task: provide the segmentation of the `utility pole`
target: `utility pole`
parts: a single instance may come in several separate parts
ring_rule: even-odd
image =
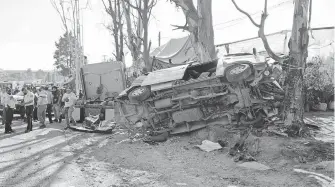
[[[159,32],[158,37],[158,45],[161,46],[161,32]]]
[[[76,69],[75,78],[76,90],[76,94],[79,95],[81,88],[81,82],[80,71],[81,65],[83,61],[82,55],[81,36],[80,32],[81,28],[80,23],[80,7],[79,0],[75,0],[75,19],[74,21],[75,25],[75,29],[74,33],[75,37],[75,61]]]

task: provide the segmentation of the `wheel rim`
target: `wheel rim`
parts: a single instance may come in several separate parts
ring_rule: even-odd
[[[131,94],[134,96],[138,96],[142,94],[143,92],[144,94],[145,89],[144,88],[141,88],[134,90],[135,91]]]
[[[240,73],[244,71],[245,69],[246,71],[247,66],[245,65],[241,65],[237,66],[230,70],[230,74],[231,74],[235,75]]]

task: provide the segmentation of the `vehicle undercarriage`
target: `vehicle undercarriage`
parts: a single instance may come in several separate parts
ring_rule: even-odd
[[[167,130],[172,134],[188,132],[205,127],[213,120],[218,120],[221,124],[254,125],[264,122],[264,118],[270,118],[278,114],[278,109],[280,105],[280,101],[283,97],[283,92],[273,77],[275,73],[272,67],[267,65],[258,69],[251,63],[244,61],[240,61],[226,67],[224,71],[219,75],[220,71],[218,62],[189,66],[186,70],[182,79],[172,81],[167,85],[162,84],[158,86],[154,85],[135,86],[127,91],[127,96],[120,96],[116,102],[119,107],[120,117],[120,121],[129,125],[133,125],[140,122],[147,128],[152,128],[154,131]]]

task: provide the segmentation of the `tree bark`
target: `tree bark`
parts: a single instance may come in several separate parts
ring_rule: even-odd
[[[127,28],[128,42],[128,49],[130,50],[133,61],[133,65],[136,67],[138,67],[139,52],[140,52],[141,44],[142,44],[140,39],[138,39],[138,37],[142,37],[141,35],[137,36],[137,35],[133,33],[133,28],[131,19],[130,14],[130,8],[129,4],[125,5],[127,4],[123,1],[122,0],[122,4],[126,21]],[[141,22],[140,19],[137,19],[137,25],[134,25],[135,32],[137,33],[141,33],[141,31],[139,31]]]
[[[114,55],[117,61],[121,61],[122,63],[123,57],[123,29],[122,16],[121,11],[120,0],[116,0],[112,2],[112,0],[108,0],[108,5],[106,5],[104,0],[102,0],[102,2],[105,8],[105,11],[111,16],[112,20],[112,24],[111,28],[107,27],[112,33],[113,37],[114,37],[115,53]]]
[[[197,10],[195,7],[192,0],[171,0],[179,7],[181,7],[183,11],[186,18],[186,26],[177,26],[176,25],[177,29],[181,29],[186,30],[190,32],[190,37],[193,49],[196,55],[196,60],[202,63],[210,61],[216,58],[216,55],[214,43],[214,34],[212,20],[212,0],[198,0],[197,2],[198,6]]]
[[[140,11],[143,11],[141,16],[142,18],[142,22],[144,31],[143,40],[143,58],[147,71],[151,72],[152,70],[152,66],[149,60],[149,54],[150,48],[149,50],[148,32],[148,23],[149,21],[147,12],[149,11],[149,7],[148,6],[149,0],[143,0],[143,10]]]
[[[214,34],[212,16],[212,1],[204,0],[198,0],[197,2],[198,10],[198,14],[200,19],[198,28],[199,32],[199,39],[201,44],[205,47],[206,53],[209,53],[210,60],[214,59],[216,58],[216,54],[214,42]]]
[[[303,131],[305,128],[303,118],[304,111],[303,88],[303,75],[308,54],[307,47],[308,49],[308,14],[309,10],[310,0],[296,0],[295,5],[294,11],[292,33],[291,38],[289,44],[290,53],[288,67],[288,75],[285,82],[285,86],[284,113],[284,125],[288,127],[289,131],[288,132],[292,135],[302,135]]]
[[[142,58],[144,62],[147,71],[152,71],[152,65],[150,61],[149,62],[150,44],[148,35],[149,31],[148,32],[149,21],[151,14],[152,8],[156,5],[157,1],[158,0],[143,0],[135,1],[136,5],[131,4],[130,0],[123,0],[126,1],[129,6],[137,11],[138,17],[137,24],[133,24],[137,26],[136,31],[136,36],[131,39],[133,42],[128,46],[132,52],[133,56],[134,54],[133,59],[137,59],[135,57],[140,54],[141,45],[143,45]],[[127,24],[127,26],[131,25],[128,17],[130,17],[131,16],[126,16]],[[128,30],[128,35],[132,31]],[[127,36],[132,38],[133,34],[132,33],[131,36]],[[142,31],[143,33],[143,39],[142,36]],[[136,47],[137,50],[133,49]],[[138,62],[137,60],[135,61]]]

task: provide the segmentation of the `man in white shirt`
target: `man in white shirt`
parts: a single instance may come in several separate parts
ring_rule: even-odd
[[[41,125],[40,128],[44,128],[46,127],[45,122],[46,112],[48,100],[47,102],[47,94],[43,88],[40,88],[38,92],[37,110],[37,115]]]
[[[66,122],[66,125],[65,130],[69,128],[70,126],[70,122],[73,121],[74,125],[76,125],[76,121],[73,119],[72,114],[74,110],[74,106],[77,100],[77,98],[75,94],[74,94],[70,88],[67,88],[65,93],[62,98],[62,101],[65,102],[64,110]]]
[[[6,115],[5,132],[6,134],[14,132],[11,127],[12,123],[14,108],[15,110],[15,105],[16,101],[13,96],[10,95],[5,101],[6,105]],[[8,95],[10,94],[10,90],[9,89],[7,93]]]
[[[9,96],[6,91],[6,88],[2,88],[1,90],[0,101],[1,103],[0,104],[3,108],[2,119],[2,125],[5,125],[6,119],[6,110],[5,110],[7,105],[6,104],[7,99]]]
[[[24,105],[27,118],[27,128],[25,132],[26,133],[30,131],[32,131],[32,115],[34,108],[34,99],[35,95],[29,90],[26,89],[28,88],[23,88],[22,91],[24,95],[24,99],[23,104]]]

